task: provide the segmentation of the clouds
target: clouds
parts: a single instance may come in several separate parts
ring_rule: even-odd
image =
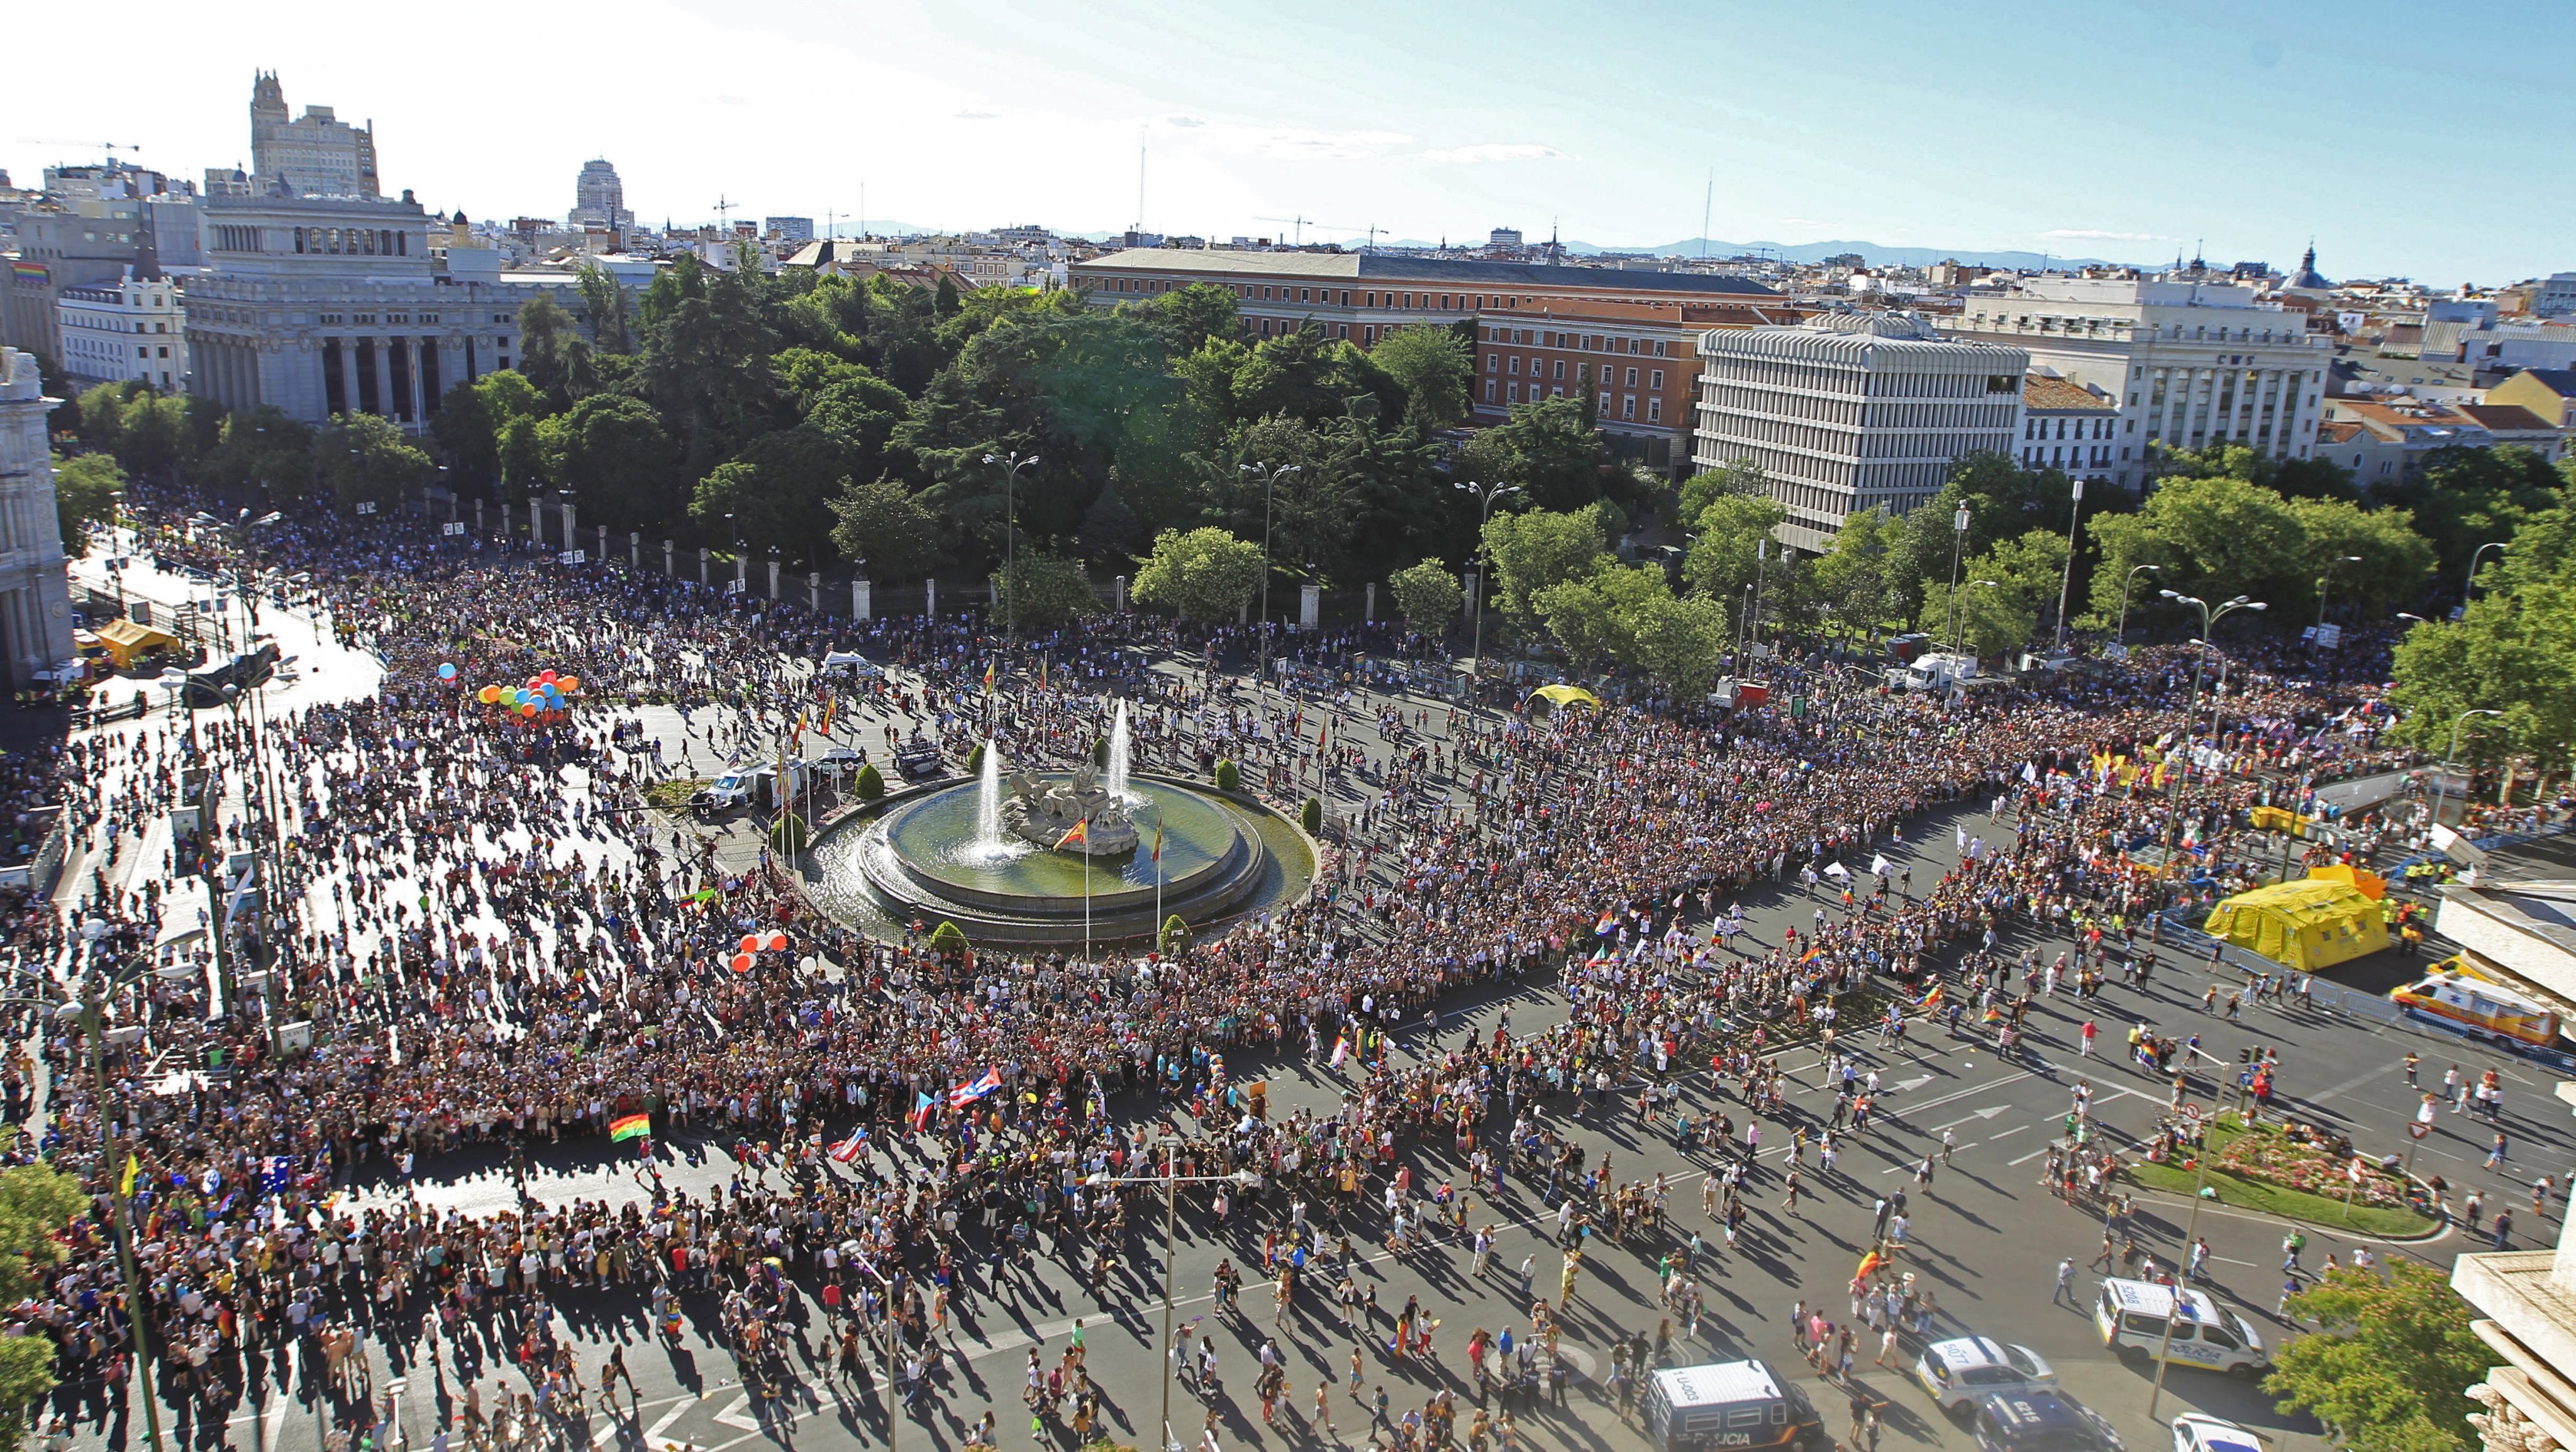
[[[1214,120],[1188,112],[1153,117],[1147,125],[1185,133],[1176,139],[1209,151],[1291,161],[1354,161],[1380,157],[1413,143],[1415,138],[1405,133],[1373,129],[1328,130],[1294,125]]]
[[[2035,234],[2042,239],[2064,241],[2109,241],[2136,242],[2172,240],[2159,234],[2095,229],[2053,229]]]
[[[1429,150],[1422,153],[1424,159],[1437,164],[1466,165],[1535,160],[1570,159],[1566,153],[1545,145],[1532,143],[1486,143]]]

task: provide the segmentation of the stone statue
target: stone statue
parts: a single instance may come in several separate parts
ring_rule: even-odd
[[[1061,849],[1094,857],[1110,857],[1132,852],[1140,838],[1124,806],[1100,784],[1095,766],[1085,757],[1068,782],[1043,782],[1020,770],[1009,777],[1010,798],[999,808],[1004,825],[1023,839],[1052,849],[1079,823],[1088,822],[1084,840]]]

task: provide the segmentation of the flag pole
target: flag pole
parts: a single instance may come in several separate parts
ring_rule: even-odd
[[[1084,866],[1085,894],[1085,946],[1084,963],[1087,969],[1092,960],[1091,876],[1091,858],[1086,834],[1081,855]]]

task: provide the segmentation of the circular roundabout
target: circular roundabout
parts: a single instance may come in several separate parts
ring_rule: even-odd
[[[953,922],[971,939],[1025,943],[1081,943],[1087,935],[1094,942],[1151,941],[1159,922],[1176,915],[1192,927],[1299,898],[1314,875],[1314,849],[1300,829],[1255,802],[1227,797],[1176,779],[1137,773],[1105,808],[1088,774],[1038,773],[1013,777],[1014,797],[997,803],[993,781],[940,784],[895,795],[870,816],[833,827],[814,846],[808,896],[837,916],[882,927]],[[1064,804],[1087,792],[1093,811],[1083,818],[1058,818],[1037,810],[1010,810],[1043,797]],[[1096,840],[1058,845],[1073,819],[1100,826]]]

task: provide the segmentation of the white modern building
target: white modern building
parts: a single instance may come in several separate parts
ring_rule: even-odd
[[[74,657],[75,647],[69,610],[66,563],[60,540],[46,417],[60,401],[45,396],[35,355],[14,348],[0,347],[0,656],[12,690],[29,686],[38,671],[49,671]]]
[[[1777,532],[1784,542],[1809,550],[1824,550],[1850,514],[1873,507],[1899,515],[1937,494],[1957,458],[1975,452],[2012,453],[2016,447],[2029,354],[2018,346],[1943,338],[1914,314],[1826,314],[1797,325],[1712,329],[1701,336],[1693,463],[1703,471],[1748,459],[1759,466],[1789,517]]]
[[[355,196],[372,198],[379,195],[378,166],[372,126],[354,127],[337,119],[331,106],[308,106],[303,117],[291,119],[278,76],[272,72],[256,73],[251,107],[253,162],[250,188],[253,192],[282,191],[289,195]]]
[[[2262,299],[2253,286],[2189,279],[2049,276],[2021,279],[1998,291],[1970,293],[1947,328],[1956,338],[2018,347],[2062,378],[2118,400],[2120,413],[2111,464],[2111,481],[2136,492],[2151,476],[2151,452],[2160,449],[2201,449],[2220,443],[2242,445],[2281,460],[2309,457],[2315,444],[2331,350],[2327,338],[2307,332],[2306,315]]]
[[[428,231],[445,227],[406,193],[399,199],[264,195],[206,198],[203,210],[207,270],[189,284],[185,334],[192,374],[189,390],[233,410],[272,406],[301,421],[319,423],[338,413],[369,412],[420,428],[452,385],[513,366],[518,354],[518,309],[541,292],[577,311],[580,303],[571,277],[553,273],[541,279],[449,266],[451,258],[432,258]]]
[[[182,289],[175,278],[137,279],[129,267],[121,279],[65,287],[57,297],[61,368],[82,385],[133,379],[166,393],[180,390],[188,374]]]

